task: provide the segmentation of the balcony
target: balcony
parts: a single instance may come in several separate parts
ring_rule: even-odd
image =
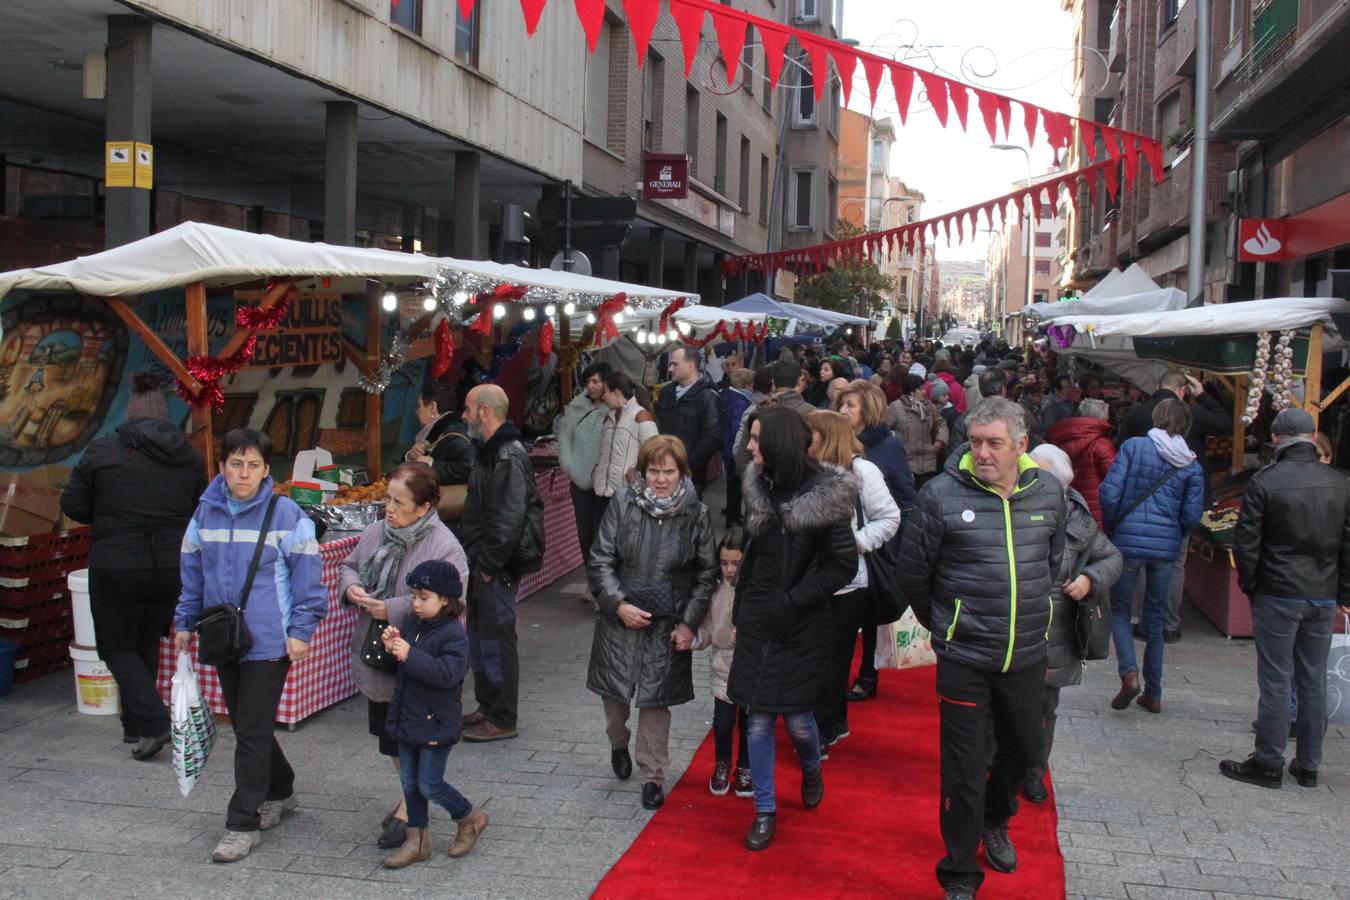
[[[1126,66],[1127,43],[1125,7],[1124,2],[1118,2],[1112,17],[1110,25],[1110,36],[1107,55],[1108,71],[1115,73],[1124,73]]]
[[[1224,140],[1260,139],[1276,133],[1316,113],[1320,99],[1336,91],[1344,79],[1345,59],[1350,56],[1350,3],[1306,4],[1301,13],[1299,0],[1269,0],[1255,11],[1250,49],[1215,87],[1213,137]]]
[[[1192,153],[1187,149],[1172,162],[1162,183],[1152,187],[1147,216],[1136,226],[1135,235],[1140,251],[1145,254],[1174,240],[1188,231],[1191,202],[1192,177],[1194,170]],[[1205,213],[1207,221],[1214,221],[1228,215],[1229,201],[1227,190],[1227,174],[1237,165],[1234,147],[1213,142],[1210,146],[1209,170],[1205,194]]]

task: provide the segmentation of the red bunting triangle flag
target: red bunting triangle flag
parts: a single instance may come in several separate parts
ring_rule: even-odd
[[[637,67],[642,70],[652,34],[660,13],[660,0],[623,0],[623,6],[634,44]],[[535,4],[541,12],[547,0],[522,0],[522,5]],[[527,11],[527,27],[532,35],[533,29],[528,25],[529,15]],[[538,11],[534,15],[537,23]]]
[[[915,70],[901,66],[890,66],[890,79],[896,98],[899,117],[903,125],[906,121],[912,95],[912,88],[915,74]]]
[[[1155,183],[1161,183],[1164,175],[1164,168],[1162,158],[1162,146],[1157,140],[1144,140],[1142,144],[1142,151],[1150,166]]]
[[[764,50],[766,66],[770,89],[777,89],[784,61],[786,48],[789,38],[789,32],[760,26],[759,31]]]
[[[1086,160],[1090,163],[1095,162],[1097,149],[1096,144],[1097,139],[1096,134],[1096,128],[1093,123],[1085,121],[1079,121],[1079,126],[1084,147]]]
[[[1128,141],[1130,146],[1123,156],[1125,180],[1127,185],[1132,184],[1138,174],[1139,158],[1139,148],[1138,139],[1132,136],[1121,136]]]
[[[875,108],[878,93],[883,71],[883,62],[877,57],[869,55],[860,58],[868,86],[870,106],[871,110]]]
[[[814,94],[817,105],[822,102],[826,83],[828,79],[828,56],[826,47],[815,41],[806,41],[804,45],[810,58]]]
[[[747,26],[739,19],[711,11],[714,29],[726,71],[726,79],[728,87],[733,85],[740,70],[741,55],[745,43]]]
[[[1112,202],[1116,200],[1119,188],[1117,169],[1114,165],[1107,165],[1102,170],[1102,174],[1107,188],[1108,194]]]
[[[969,95],[966,86],[954,81],[948,81],[948,85],[952,107],[955,111],[963,132],[967,129],[967,117],[969,101]]]
[[[1003,131],[1005,138],[1010,138],[1011,104],[1011,99],[1005,96],[997,95],[995,97],[1003,127]]]
[[[998,111],[997,102],[995,95],[976,89],[977,104],[990,138],[991,143],[997,142],[997,128],[996,119]]]
[[[831,56],[834,61],[841,82],[843,105],[847,105],[851,96],[851,92],[855,68],[859,57],[847,46],[841,45],[837,47],[831,47]]]
[[[471,17],[475,4],[475,0],[458,0],[457,4],[459,13],[462,19],[467,20]]]
[[[945,127],[947,123],[947,81],[940,76],[921,70],[916,70],[918,75],[924,86],[927,101],[931,106],[941,125]]]
[[[605,10],[605,0],[574,0],[576,12],[586,37],[589,53],[595,53],[603,23]]]
[[[1025,127],[1027,132],[1028,140],[1028,148],[1034,145],[1037,130],[1038,112],[1037,107],[1025,103],[1021,105],[1023,110]]]
[[[704,9],[686,3],[681,0],[670,0],[669,6],[671,15],[675,19],[679,32],[685,64],[685,78],[688,79],[698,52],[704,16]]]

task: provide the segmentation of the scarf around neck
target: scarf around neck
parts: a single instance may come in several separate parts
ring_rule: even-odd
[[[387,518],[382,522],[383,532],[380,546],[361,567],[360,576],[362,585],[377,599],[389,599],[398,593],[396,577],[402,566],[409,550],[422,540],[439,521],[438,510],[434,505],[427,513],[411,524],[402,528],[393,527]]]
[[[629,488],[635,503],[644,513],[654,518],[663,519],[671,517],[682,512],[690,499],[696,496],[692,481],[689,476],[684,476],[675,490],[669,497],[657,497],[639,472],[634,471],[629,481]]]

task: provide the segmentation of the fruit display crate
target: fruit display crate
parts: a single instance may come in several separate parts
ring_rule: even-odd
[[[3,621],[0,621],[0,637],[14,642],[19,646],[21,655],[25,648],[42,645],[51,640],[64,640],[68,643],[74,640],[74,619],[68,615],[43,619],[42,621],[30,621],[22,627],[16,628],[5,627]]]
[[[54,559],[71,557],[86,558],[92,543],[92,533],[90,527],[82,526],[77,528],[45,534],[23,537],[0,536],[0,576],[10,575],[7,569],[13,566],[20,566]]]
[[[21,647],[16,657],[14,679],[16,683],[24,683],[35,679],[70,667],[72,663],[69,653],[70,638],[63,637],[44,640],[28,647]]]
[[[33,624],[64,617],[70,617],[72,612],[69,592],[64,577],[36,583],[20,588],[0,588],[0,629],[21,629]]]
[[[64,584],[67,577],[71,572],[86,568],[87,564],[87,554],[73,556],[55,557],[29,562],[0,566],[0,596],[6,590],[15,590],[54,581],[58,581]]]

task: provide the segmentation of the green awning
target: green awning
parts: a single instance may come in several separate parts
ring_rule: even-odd
[[[1135,352],[1140,359],[1158,360],[1180,366],[1224,374],[1248,374],[1253,370],[1257,339],[1254,334],[1236,334],[1232,335],[1181,337],[1170,338],[1158,337],[1137,337],[1132,340]],[[1305,372],[1309,341],[1306,336],[1297,336],[1292,343],[1294,350],[1293,371],[1300,376]],[[1272,345],[1277,338],[1272,335]]]

